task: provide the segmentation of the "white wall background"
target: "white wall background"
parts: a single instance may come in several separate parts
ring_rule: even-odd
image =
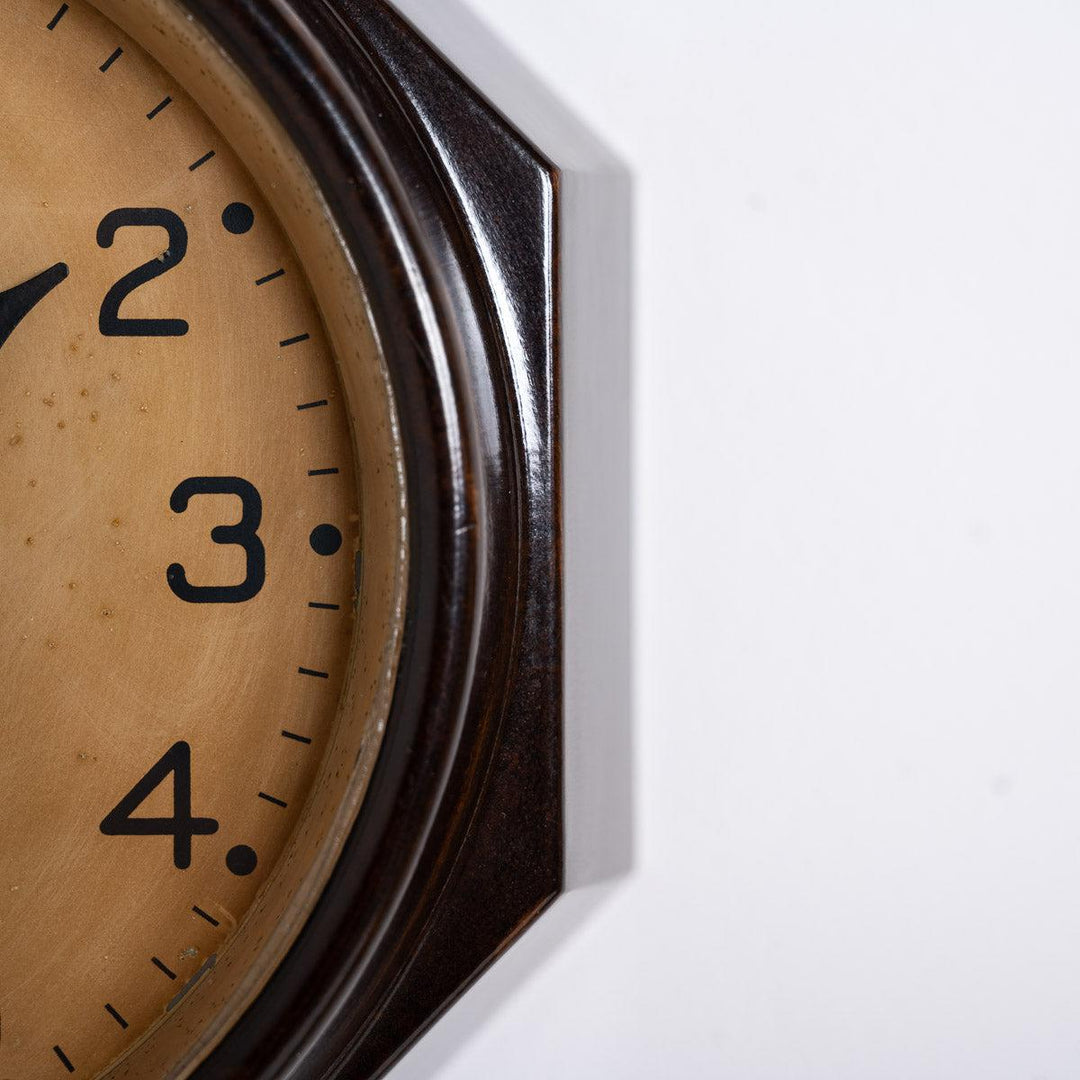
[[[856,2],[852,0],[468,0],[471,8],[629,162],[636,176],[636,739],[637,863],[634,874],[570,933],[511,954],[395,1072],[395,1079],[829,1080],[1052,1080],[1080,1076],[1080,7],[1068,2]]]

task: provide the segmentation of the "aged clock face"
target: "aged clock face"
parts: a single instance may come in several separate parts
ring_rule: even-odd
[[[355,814],[385,714],[404,561],[392,411],[377,350],[357,299],[350,326],[334,336],[342,291],[363,292],[333,255],[332,233],[304,176],[225,67],[201,97],[225,101],[234,128],[226,135],[195,100],[202,42],[166,4],[130,4],[126,29],[85,0],[0,0],[0,468],[0,643],[3,677],[0,831],[0,1079],[181,1074],[212,1041],[223,1002],[243,1007],[287,944],[333,860],[334,845]],[[136,40],[141,29],[145,43],[178,50],[171,71]],[[366,389],[366,417],[350,405],[349,380]]]

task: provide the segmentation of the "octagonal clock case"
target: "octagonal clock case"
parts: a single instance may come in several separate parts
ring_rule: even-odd
[[[627,856],[610,823],[626,819],[627,605],[625,302],[618,171],[524,79],[516,84],[513,122],[390,3],[364,0],[0,0],[0,415],[2,419],[0,624],[5,748],[0,770],[0,1079],[320,1079],[379,1076],[567,886],[608,876]]]

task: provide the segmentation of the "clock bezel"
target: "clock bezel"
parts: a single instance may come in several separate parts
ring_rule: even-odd
[[[560,891],[562,880],[561,704],[561,595],[554,215],[558,173],[486,105],[383,0],[233,0],[175,0],[233,63],[281,122],[313,177],[366,292],[371,318],[392,376],[407,483],[409,567],[403,641],[389,720],[363,804],[331,877],[294,944],[257,999],[198,1066],[168,1075],[310,1080],[381,1074],[449,1003]],[[450,145],[467,154],[477,135],[487,139],[493,184],[524,182],[537,196],[528,206],[458,170]],[[518,276],[494,275],[482,248],[499,242]],[[504,216],[502,239],[483,225],[490,210]],[[528,333],[526,349],[511,337]]]

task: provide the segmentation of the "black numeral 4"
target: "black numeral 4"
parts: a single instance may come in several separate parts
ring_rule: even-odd
[[[166,753],[101,822],[101,833],[111,836],[173,836],[173,861],[176,869],[188,869],[191,864],[193,836],[216,834],[219,825],[216,819],[192,816],[191,750],[188,743],[182,741],[174,744]],[[173,779],[173,816],[168,818],[132,817],[137,808],[171,775]]]

